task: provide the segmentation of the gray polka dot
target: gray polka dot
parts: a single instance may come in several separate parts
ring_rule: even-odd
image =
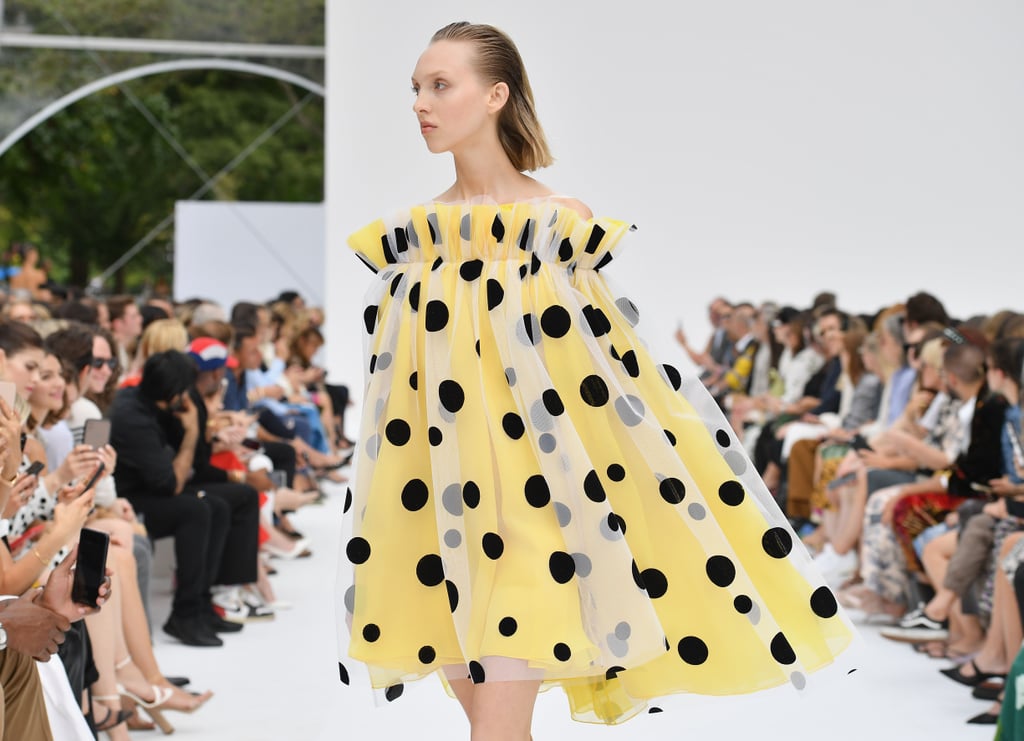
[[[609,649],[614,656],[621,658],[627,655],[629,651],[628,641],[621,640],[613,634],[608,634],[607,639]]]
[[[441,232],[438,225],[438,217],[436,213],[430,213],[427,217],[427,221],[433,229],[434,241],[435,244],[439,243],[441,236]]]
[[[442,505],[447,512],[454,516],[463,516],[463,501],[461,487],[457,482],[449,485],[443,490],[441,499]]]
[[[538,431],[547,432],[553,429],[554,421],[552,417],[541,400],[537,400],[530,406],[530,419],[532,424]]]
[[[469,241],[472,235],[471,228],[471,220],[469,214],[465,214],[462,218],[460,224],[460,237],[464,240]]]
[[[573,553],[572,555],[575,565],[575,570],[577,575],[584,578],[590,575],[592,568],[592,563],[590,558],[586,555],[582,553]]]
[[[613,530],[610,527],[607,518],[602,518],[599,528],[602,536],[609,541],[617,541],[623,538],[623,535],[621,531]]]
[[[382,272],[380,276],[379,276],[381,281],[386,282],[390,280],[394,274],[394,271],[390,270]]]
[[[627,395],[619,398],[615,401],[615,408],[620,418],[626,426],[632,427],[638,425],[643,419],[645,408],[642,402],[638,397],[631,395]]]
[[[516,385],[517,377],[514,368],[509,367],[505,369],[505,374],[507,382],[510,387],[514,387]]]
[[[367,440],[365,448],[367,454],[371,460],[377,460],[378,455],[381,447],[381,439],[380,435],[375,435]]]
[[[795,672],[789,677],[792,684],[797,690],[801,690],[805,689],[807,682],[806,676],[800,672]]]
[[[553,506],[554,506],[557,518],[560,526],[564,527],[568,526],[572,518],[572,514],[570,508],[566,505],[560,502],[555,502]]]
[[[390,352],[384,352],[378,356],[376,368],[379,370],[385,370],[391,365],[393,357]]]
[[[550,219],[548,223],[548,227],[552,227],[556,223],[558,216],[558,211],[557,209],[552,212]]]
[[[406,228],[406,234],[408,242],[414,247],[418,249],[419,245],[418,234],[417,234],[412,221],[410,220]]]
[[[374,412],[374,416],[375,424],[379,422],[382,416],[386,406],[385,400],[381,398],[378,398],[375,403]]]
[[[556,446],[556,440],[554,436],[549,433],[543,433],[538,440],[538,447],[545,453],[550,453],[554,451]]]
[[[458,530],[450,529],[444,533],[444,542],[448,547],[453,549],[459,547],[462,542],[462,535]]]
[[[747,616],[750,621],[752,625],[758,625],[760,621],[761,613],[760,608],[756,602],[752,604],[752,609],[747,614]]]
[[[621,297],[615,300],[616,306],[630,325],[635,327],[639,321],[639,313],[637,307],[627,297]]]
[[[560,456],[559,461],[561,468],[564,472],[569,472],[572,468],[572,462],[568,456],[564,454]]]
[[[738,450],[725,451],[723,457],[735,475],[739,476],[744,474],[748,468],[745,456]]]
[[[621,640],[627,640],[631,634],[631,628],[629,624],[623,621],[617,624],[615,630],[615,636]]]
[[[699,521],[704,519],[706,515],[706,511],[703,505],[696,503],[691,503],[687,509],[689,516],[693,519]]]
[[[454,413],[448,410],[442,405],[439,404],[438,409],[439,416],[446,422],[450,423],[454,423],[456,418]]]
[[[350,585],[345,592],[343,599],[345,607],[348,613],[352,614],[354,611],[355,585]]]

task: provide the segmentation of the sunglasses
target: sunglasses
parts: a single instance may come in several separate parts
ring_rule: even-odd
[[[93,357],[89,359],[88,364],[91,368],[98,370],[102,368],[105,364],[112,372],[117,366],[118,361],[114,358],[101,358]]]

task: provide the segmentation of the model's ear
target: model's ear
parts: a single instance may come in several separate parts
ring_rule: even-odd
[[[493,85],[488,100],[489,109],[491,113],[499,113],[508,101],[509,95],[509,90],[508,85],[504,82],[498,82]]]

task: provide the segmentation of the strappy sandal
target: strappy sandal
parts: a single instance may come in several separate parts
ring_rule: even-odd
[[[166,736],[174,732],[174,726],[163,716],[162,707],[173,696],[173,689],[152,684],[150,686],[153,691],[153,699],[148,701],[128,689],[120,681],[116,687],[123,704],[126,700],[132,705],[130,716],[135,715],[135,710],[139,707]],[[130,655],[115,665],[115,670],[122,669],[132,662]]]
[[[1005,679],[1006,673],[990,672],[984,672],[979,668],[974,659],[969,660],[969,661],[950,668],[940,670],[940,673],[958,683],[966,686],[973,687],[977,686],[988,680],[992,679],[1001,678]],[[962,671],[962,667],[968,664],[974,669],[974,675],[965,675]]]
[[[127,721],[132,717],[133,713],[122,708],[116,710],[111,706],[104,703],[116,703],[120,704],[121,700],[120,694],[110,696],[91,696],[90,705],[94,727],[97,732],[110,730]],[[107,713],[101,720],[96,717],[96,703],[99,703],[107,709]]]

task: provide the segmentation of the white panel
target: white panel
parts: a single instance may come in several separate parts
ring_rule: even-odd
[[[297,290],[309,305],[322,305],[324,298],[324,218],[322,204],[203,202],[183,201],[176,204],[174,292],[176,301],[201,296],[215,300],[228,310],[237,301],[266,302],[285,290]]]

